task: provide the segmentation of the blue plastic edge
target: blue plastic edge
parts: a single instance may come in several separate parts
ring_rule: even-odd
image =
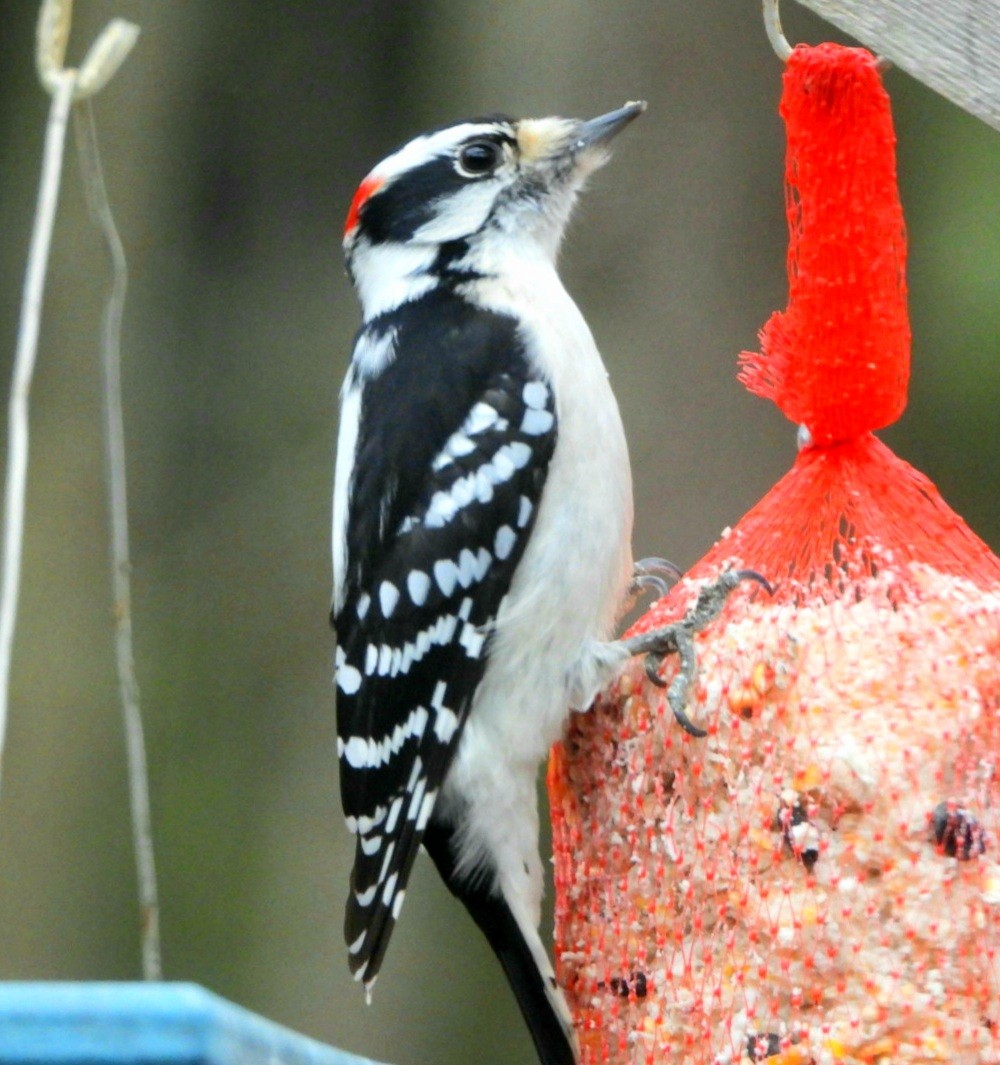
[[[327,1046],[274,1023],[233,1004],[193,983],[110,983],[14,982],[0,984],[0,1065],[242,1065],[374,1065],[378,1064]]]

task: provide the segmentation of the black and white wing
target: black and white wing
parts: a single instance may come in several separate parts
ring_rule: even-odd
[[[351,971],[368,985],[375,979],[400,909],[412,865],[489,658],[491,626],[509,587],[535,518],[556,441],[556,411],[551,388],[529,367],[510,319],[485,314],[457,301],[437,309],[435,330],[422,320],[419,337],[455,349],[426,360],[408,346],[406,319],[394,323],[392,365],[364,385],[358,410],[357,439],[348,493],[342,576],[333,620],[337,631],[338,740],[343,809],[357,842],[345,923]],[[437,380],[430,368],[450,362],[448,381]],[[359,342],[377,347],[377,341],[363,335]]]

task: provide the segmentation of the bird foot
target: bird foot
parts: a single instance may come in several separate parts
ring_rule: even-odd
[[[773,588],[764,576],[753,570],[727,570],[714,581],[702,587],[695,603],[683,618],[673,624],[620,641],[631,656],[645,655],[644,667],[647,676],[657,687],[668,687],[658,674],[664,656],[676,653],[679,657],[679,669],[667,692],[667,700],[679,725],[691,735],[700,738],[706,736],[707,732],[693,724],[686,713],[687,695],[697,673],[697,660],[695,650],[694,637],[719,616],[733,590],[746,579],[761,585],[769,594],[773,594]]]

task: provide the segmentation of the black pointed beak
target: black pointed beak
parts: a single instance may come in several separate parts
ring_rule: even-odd
[[[622,130],[647,109],[646,101],[632,101],[620,108],[580,124],[572,141],[572,149],[577,152],[590,148],[603,148]]]

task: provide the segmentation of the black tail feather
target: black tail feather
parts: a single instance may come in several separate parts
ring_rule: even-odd
[[[356,979],[363,979],[366,987],[370,988],[379,973],[420,844],[420,833],[413,818],[408,817],[405,812],[397,818],[401,826],[390,861],[384,865],[384,850],[376,854],[376,865],[364,852],[361,837],[358,841],[345,914],[344,936],[349,948],[349,966]],[[359,893],[376,885],[377,894],[371,903],[363,906],[359,900]],[[391,876],[395,892],[387,899],[383,897],[382,888]]]
[[[552,977],[552,987],[546,988],[546,976],[540,971],[524,934],[504,899],[490,890],[490,885],[481,878],[465,879],[456,876],[451,827],[432,819],[426,830],[423,843],[451,892],[461,900],[487,939],[503,968],[532,1037],[541,1065],[576,1065],[577,1059],[572,1036],[553,1004],[553,996],[561,995]]]

